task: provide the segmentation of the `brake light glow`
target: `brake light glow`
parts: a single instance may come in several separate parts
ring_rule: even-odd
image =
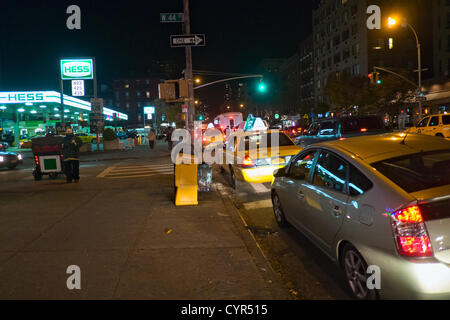
[[[361,132],[366,132],[369,130],[367,128],[363,128],[362,127]]]
[[[37,155],[34,157],[36,165],[39,165],[39,158]]]
[[[392,226],[396,240],[397,250],[400,255],[414,257],[423,257],[432,256],[433,252],[431,244],[419,206],[411,206],[397,211],[392,214]]]
[[[248,156],[245,156],[244,161],[243,159],[242,166],[245,167],[250,167],[255,166],[255,164],[253,160]]]

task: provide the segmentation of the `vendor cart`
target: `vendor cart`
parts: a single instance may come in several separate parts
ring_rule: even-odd
[[[35,180],[41,180],[43,175],[49,175],[50,179],[55,179],[60,174],[64,173],[64,169],[63,154],[61,146],[63,140],[63,136],[47,136],[32,139],[32,149],[34,158],[35,166],[33,171],[33,175]]]

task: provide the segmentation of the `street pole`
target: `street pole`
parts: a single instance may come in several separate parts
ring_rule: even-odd
[[[95,102],[97,103],[98,93],[97,88],[97,84],[96,65],[96,61],[94,57],[93,60],[93,77],[94,97]],[[100,150],[99,147],[100,143],[99,142],[100,137],[99,136],[99,132],[97,128],[96,134],[97,152],[101,151]]]
[[[419,97],[420,95],[419,102],[419,121],[421,120],[423,115],[422,112],[422,99],[421,95],[422,91],[422,76],[421,57],[421,46],[417,39],[418,58],[418,74],[419,80],[418,78],[419,88]]]
[[[186,46],[185,50],[186,54],[186,61],[185,80],[187,80],[188,86],[188,111],[186,117],[186,129],[191,131],[194,129],[194,125],[193,121],[194,117],[194,89],[193,82],[192,59],[192,50],[191,46]],[[189,0],[183,0],[184,8],[184,34],[189,35],[191,34],[190,21]]]
[[[61,97],[60,98],[60,115],[61,119],[60,123],[61,127],[63,124],[65,127],[64,112],[64,99],[63,94],[64,96],[63,89],[63,82],[61,74],[60,77],[60,93]],[[58,132],[55,133],[58,134]]]

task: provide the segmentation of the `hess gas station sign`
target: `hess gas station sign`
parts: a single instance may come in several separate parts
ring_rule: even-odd
[[[61,69],[61,80],[86,80],[94,78],[93,67],[93,59],[63,59],[60,61]]]

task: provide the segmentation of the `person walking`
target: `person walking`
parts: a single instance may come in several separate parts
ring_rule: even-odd
[[[147,137],[149,142],[150,149],[154,149],[155,144],[156,140],[156,136],[154,132],[154,130],[155,129],[151,128],[149,133]]]
[[[166,140],[168,143],[168,147],[170,151],[171,151],[173,147],[172,134],[174,130],[173,127],[169,126],[167,129],[166,134]]]
[[[62,146],[64,165],[65,174],[66,174],[67,183],[71,183],[72,181],[77,182],[80,180],[79,174],[79,151],[82,144],[81,139],[73,134],[72,128],[68,128],[66,131],[66,135],[63,139]]]

